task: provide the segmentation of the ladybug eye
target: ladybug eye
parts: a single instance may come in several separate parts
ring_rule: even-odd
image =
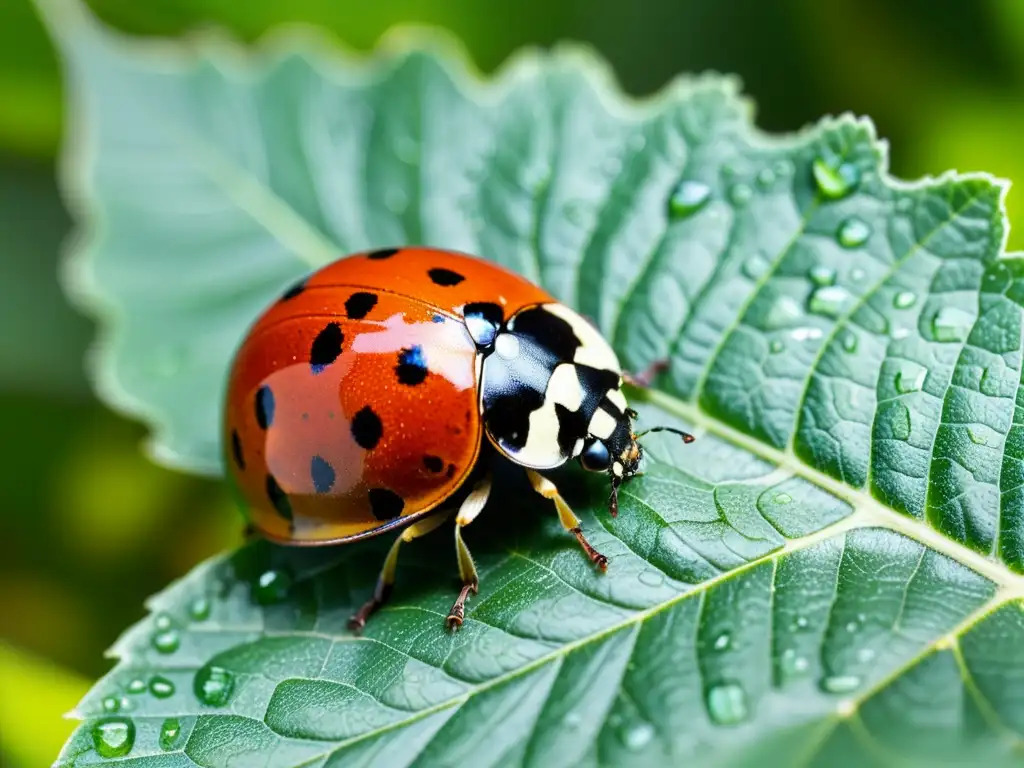
[[[586,447],[580,457],[580,462],[585,469],[592,471],[603,471],[608,469],[611,463],[611,458],[607,446],[601,441],[594,441]]]

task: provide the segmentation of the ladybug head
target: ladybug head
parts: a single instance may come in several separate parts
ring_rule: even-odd
[[[638,474],[643,452],[639,439],[648,433],[665,431],[677,434],[688,444],[695,440],[693,435],[673,427],[663,426],[652,427],[639,433],[632,432],[632,422],[639,415],[632,409],[627,409],[624,418],[608,438],[604,440],[592,438],[587,441],[579,458],[581,465],[586,469],[592,471],[606,471],[609,475],[611,483],[611,494],[609,498],[609,511],[614,518],[618,512],[618,491],[621,484]]]

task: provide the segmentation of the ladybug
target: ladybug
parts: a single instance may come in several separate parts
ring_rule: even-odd
[[[579,520],[544,473],[575,458],[587,470],[609,474],[609,509],[615,516],[619,485],[637,474],[643,450],[631,425],[638,414],[629,408],[621,388],[625,381],[646,387],[658,366],[635,378],[623,373],[614,351],[592,323],[519,275],[468,254],[411,246],[348,255],[316,271],[284,292],[250,327],[234,357],[227,382],[223,432],[228,479],[248,518],[250,531],[274,542],[293,545],[328,545],[352,542],[401,528],[386,558],[373,595],[349,621],[356,632],[387,599],[394,581],[399,547],[455,517],[455,543],[462,588],[445,622],[450,630],[462,625],[467,597],[479,589],[476,568],[460,531],[484,508],[492,486],[484,456],[496,454],[524,468],[534,490],[554,503],[561,522],[596,566],[605,571],[608,560],[586,540]],[[680,434],[689,443],[693,437],[672,427],[655,427]]]

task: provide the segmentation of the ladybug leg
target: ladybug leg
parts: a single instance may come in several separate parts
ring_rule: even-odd
[[[671,363],[666,359],[653,361],[645,370],[635,374],[624,372],[623,379],[628,383],[638,388],[644,389],[650,387],[657,376],[669,369]]]
[[[430,532],[442,524],[450,516],[445,514],[434,514],[405,528],[403,532],[396,538],[386,557],[372,596],[349,620],[348,625],[351,630],[357,633],[363,629],[369,616],[382,606],[390,596],[395,579],[399,549],[403,542],[409,542]]]
[[[491,479],[489,475],[481,479],[462,503],[456,517],[455,539],[459,570],[463,586],[446,619],[446,625],[449,630],[457,629],[462,625],[465,614],[465,605],[470,593],[477,594],[479,580],[473,559],[461,535],[461,529],[472,522],[486,505],[491,488]]]
[[[603,571],[607,570],[608,558],[596,550],[587,540],[582,531],[581,522],[558,492],[557,487],[549,480],[533,470],[527,469],[527,474],[534,490],[545,498],[553,500],[555,504],[561,523],[566,530],[574,535],[589,558],[595,564]]]

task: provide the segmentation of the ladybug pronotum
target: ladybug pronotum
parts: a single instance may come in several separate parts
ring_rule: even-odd
[[[373,595],[349,622],[357,632],[386,600],[394,580],[399,546],[427,533],[454,515],[457,561],[463,586],[446,620],[449,629],[462,625],[467,597],[478,590],[478,574],[460,531],[484,508],[492,485],[483,455],[494,452],[524,469],[534,490],[554,503],[561,522],[599,569],[607,568],[607,558],[588,543],[576,516],[544,473],[576,458],[586,470],[607,472],[611,482],[610,513],[616,515],[618,486],[635,475],[643,453],[632,425],[637,413],[629,408],[621,388],[625,380],[644,386],[652,372],[635,378],[623,373],[613,349],[590,322],[529,281],[498,266],[461,253],[424,248],[400,248],[359,253],[330,263],[286,291],[250,327],[233,361],[226,391],[224,442],[229,481],[235,485],[253,531],[274,542],[296,545],[327,545],[351,542],[402,528],[386,558]],[[688,443],[694,438],[671,427],[655,428],[679,433]]]

